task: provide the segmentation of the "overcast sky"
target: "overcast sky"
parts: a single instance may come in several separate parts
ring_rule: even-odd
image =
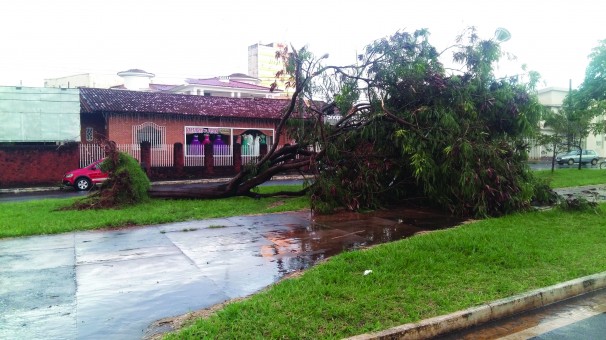
[[[478,1],[468,0],[408,1],[404,0],[342,1],[324,0],[290,1],[240,0],[223,1],[185,0],[158,1],[112,0],[95,1],[73,0],[3,0],[0,6],[0,85],[43,86],[43,79],[83,73],[115,74],[126,69],[137,68],[154,73],[159,77],[210,77],[235,73],[247,73],[247,47],[255,43],[288,42],[299,48],[306,44],[315,55],[330,54],[329,63],[336,64],[354,63],[356,53],[373,40],[390,35],[399,30],[430,29],[432,43],[439,49],[449,46],[464,28],[472,25],[478,28],[483,37],[490,38],[497,27],[505,27],[511,32],[511,40],[503,44],[503,49],[517,57],[517,62],[501,63],[499,73],[516,74],[523,63],[542,74],[544,86],[567,87],[570,78],[574,88],[582,81],[588,61],[587,56],[600,40],[606,39],[606,2],[585,0],[569,1],[540,0]]]

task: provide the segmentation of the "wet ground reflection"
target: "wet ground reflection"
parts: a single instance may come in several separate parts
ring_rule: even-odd
[[[310,223],[306,225],[289,225],[290,229],[267,232],[262,235],[272,243],[261,247],[261,255],[276,263],[278,271],[282,276],[293,271],[305,269],[326,258],[344,251],[361,248],[402,239],[419,233],[451,227],[460,224],[462,220],[433,210],[401,207],[367,213],[343,212],[331,215],[313,215]]]

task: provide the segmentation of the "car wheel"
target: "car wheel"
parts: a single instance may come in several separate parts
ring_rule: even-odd
[[[574,160],[572,159],[570,159],[566,162],[570,165],[573,165],[574,164]]]
[[[79,191],[82,191],[89,190],[91,186],[91,182],[88,178],[84,177],[80,177],[74,182],[75,184],[75,189]]]
[[[597,165],[598,161],[597,159],[592,159],[591,161],[591,165]]]

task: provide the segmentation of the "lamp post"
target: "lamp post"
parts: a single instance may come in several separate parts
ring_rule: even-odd
[[[500,27],[495,30],[494,38],[493,39],[498,42],[501,43],[501,42],[505,42],[511,39],[511,34],[507,29]]]

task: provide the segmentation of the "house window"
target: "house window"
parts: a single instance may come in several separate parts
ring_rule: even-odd
[[[138,145],[145,141],[150,142],[152,148],[158,148],[165,144],[166,134],[166,127],[158,125],[152,122],[146,122],[140,125],[133,126],[133,143]]]
[[[85,138],[87,142],[93,142],[94,138],[94,129],[91,127],[86,127],[85,132]]]

